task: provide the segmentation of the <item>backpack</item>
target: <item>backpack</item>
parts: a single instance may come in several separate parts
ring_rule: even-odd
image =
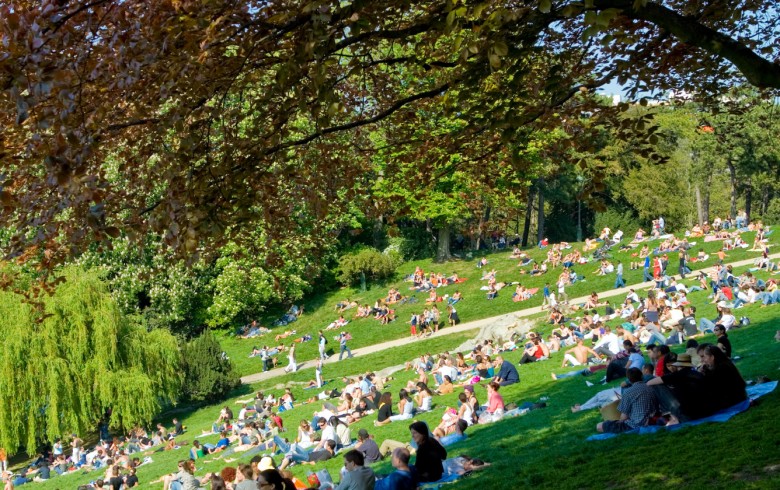
[[[741,326],[747,326],[751,323],[749,318],[744,316],[740,318],[740,322],[739,322]]]

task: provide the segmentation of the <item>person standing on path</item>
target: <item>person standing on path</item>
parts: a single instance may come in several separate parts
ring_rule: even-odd
[[[319,349],[320,359],[325,360],[328,358],[326,351],[326,346],[328,342],[322,330],[319,330],[319,338],[318,343]]]
[[[296,343],[292,343],[288,355],[288,366],[284,367],[285,372],[296,372],[298,367],[296,362],[295,355],[295,351]]]
[[[348,358],[354,357],[351,351],[347,345],[347,341],[349,338],[349,334],[346,332],[341,332],[339,338],[340,348],[339,361],[341,361],[343,356],[344,352],[348,352]]]
[[[623,279],[623,265],[621,261],[617,261],[616,276],[616,280],[614,285],[614,289],[625,287],[625,283]]]
[[[687,261],[687,252],[684,248],[680,248],[678,258],[679,256],[679,262],[678,271],[682,279],[685,279],[686,272],[691,272],[687,268],[686,259]]]

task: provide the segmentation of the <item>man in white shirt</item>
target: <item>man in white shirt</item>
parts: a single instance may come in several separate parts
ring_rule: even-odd
[[[605,327],[605,334],[602,336],[594,347],[594,351],[599,354],[604,356],[611,357],[618,353],[621,349],[621,342],[617,335],[612,332],[610,327]]]
[[[628,294],[626,298],[628,300],[632,303],[640,303],[640,300],[638,294],[633,290],[635,289],[630,289]]]

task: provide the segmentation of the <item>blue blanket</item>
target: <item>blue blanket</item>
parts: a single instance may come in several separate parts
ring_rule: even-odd
[[[698,425],[711,422],[725,422],[734,416],[745,411],[749,408],[751,401],[771,392],[777,387],[778,381],[769,382],[747,387],[748,400],[742,402],[736,405],[718,412],[708,417],[667,427],[665,426],[648,426],[621,433],[624,434],[646,434],[655,433],[661,430],[676,430],[680,428]],[[615,437],[620,434],[604,433],[602,434],[594,434],[587,438],[588,441],[609,439]]]

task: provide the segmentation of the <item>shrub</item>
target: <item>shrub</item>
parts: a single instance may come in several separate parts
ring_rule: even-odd
[[[187,401],[204,401],[213,402],[225,398],[229,392],[238,386],[240,382],[240,378],[233,368],[232,363],[225,354],[212,332],[207,331],[198,337],[184,344],[182,348],[182,359],[184,379],[182,393],[182,398]]]
[[[597,235],[603,228],[608,227],[615,232],[622,229],[627,236],[633,236],[634,232],[640,227],[640,222],[637,216],[629,209],[618,207],[614,207],[596,215],[594,226],[594,231]]]
[[[367,279],[374,280],[378,280],[392,277],[395,273],[397,262],[395,255],[384,254],[373,248],[366,247],[347,254],[343,256],[339,259],[338,272],[338,280],[345,285],[350,285],[359,281],[363,273]]]

